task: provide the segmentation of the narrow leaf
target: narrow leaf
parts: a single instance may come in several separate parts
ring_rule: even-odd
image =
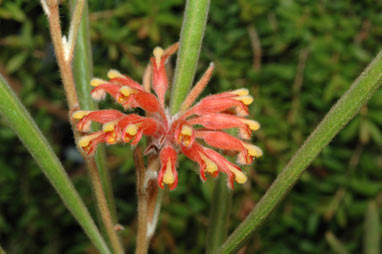
[[[187,0],[181,33],[180,38],[180,46],[175,71],[171,96],[171,106],[170,104],[171,114],[175,114],[179,109],[187,94],[194,79],[195,74],[200,52],[202,40],[204,35],[205,28],[208,15],[210,0],[200,0],[196,1],[192,0]]]

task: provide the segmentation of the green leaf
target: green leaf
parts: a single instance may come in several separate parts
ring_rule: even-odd
[[[195,74],[200,52],[202,40],[204,35],[205,28],[208,15],[210,0],[197,0],[199,1],[188,0],[186,4],[186,8],[181,32],[180,39],[180,43],[178,55],[171,94],[171,101],[170,110],[173,115],[178,111],[182,103],[186,97],[190,87],[194,79]]]
[[[375,201],[370,201],[368,205],[368,207],[365,214],[364,235],[363,250],[363,254],[379,254],[380,252],[381,238],[381,227],[379,215],[379,209],[378,209]]]
[[[108,254],[110,253],[103,239],[82,200],[75,189],[57,157],[50,146],[29,114],[8,85],[4,79],[0,75],[0,112],[7,121],[12,129],[14,130],[31,154],[39,166],[43,171],[62,199],[64,203],[71,212],[95,246],[96,246],[101,253]]]

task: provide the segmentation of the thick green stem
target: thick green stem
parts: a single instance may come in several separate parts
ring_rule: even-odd
[[[205,29],[208,13],[210,1],[208,0],[187,0],[186,6],[180,38],[180,46],[175,71],[171,96],[171,104],[170,106],[171,114],[175,114],[179,109],[187,94],[194,79],[197,65],[200,53],[201,45]]]
[[[93,68],[89,26],[88,9],[87,1],[85,1],[82,18],[79,27],[76,45],[75,48],[72,68],[80,107],[83,110],[96,110],[97,106],[91,96],[91,90],[90,81],[93,76]],[[94,157],[100,176],[110,211],[114,222],[116,222],[116,211],[112,187],[108,169],[106,165],[106,160],[104,146],[100,144]],[[72,0],[70,5],[74,6],[76,1]],[[95,127],[93,131],[97,130]]]
[[[109,254],[110,252],[104,240],[99,232],[82,200],[75,189],[57,157],[33,120],[22,104],[10,88],[4,79],[0,75],[0,112],[8,122],[10,126],[17,134],[31,154],[39,166],[43,171],[62,199],[64,203],[84,230],[93,243],[101,253]]]
[[[221,174],[215,183],[215,185],[211,205],[210,211],[209,222],[206,245],[206,254],[214,254],[227,236],[228,225],[228,221],[231,204],[232,196],[232,192],[227,188],[226,181],[225,177]]]
[[[230,236],[217,253],[236,253],[250,237],[255,230],[269,215],[276,206],[293,186],[307,167],[316,157],[319,153],[333,138],[354,116],[380,86],[382,82],[382,53],[381,51],[366,69],[358,78],[349,89],[333,107],[286,166],[254,209],[248,216]]]

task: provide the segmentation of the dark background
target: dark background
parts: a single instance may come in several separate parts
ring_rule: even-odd
[[[231,231],[244,219],[294,153],[331,107],[362,71],[381,48],[382,36],[382,1],[318,0],[212,0],[207,28],[197,74],[198,78],[212,60],[216,66],[215,74],[205,94],[246,87],[256,99],[250,107],[251,117],[263,125],[252,141],[264,149],[264,156],[251,165],[244,168],[250,180],[243,186],[237,185],[234,191],[229,227]],[[374,97],[308,168],[291,192],[240,253],[288,254],[303,253],[362,253],[364,234],[370,229],[364,227],[369,201],[382,208],[382,91],[378,90]],[[49,35],[47,22],[38,1],[18,0],[0,0],[0,73],[5,76],[26,106],[62,161],[76,187],[94,215],[94,208],[86,170],[74,146],[67,118],[65,96],[60,80]],[[0,243],[10,254],[25,253],[97,253],[26,150],[4,120],[0,120]],[[90,0],[91,34],[95,76],[105,78],[109,68],[116,68],[140,81],[147,62],[155,45],[167,46],[178,41],[185,1],[175,0],[160,1],[138,0]],[[200,181],[193,162],[180,157],[179,184],[176,190],[165,194],[159,225],[149,253],[202,253],[205,249],[213,178],[204,183]],[[120,222],[126,229],[122,234],[127,250],[132,253],[135,245],[136,217],[135,177],[130,146],[119,145],[106,148]],[[64,0],[60,9],[65,31],[67,31],[68,3]],[[103,108],[113,105],[108,101],[99,106]]]

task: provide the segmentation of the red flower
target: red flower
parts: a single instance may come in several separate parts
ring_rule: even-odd
[[[89,132],[92,121],[102,124],[102,130],[83,136],[79,141],[79,146],[90,155],[94,152],[98,143],[105,143],[110,144],[131,142],[133,146],[139,142],[143,135],[151,137],[152,142],[149,147],[155,147],[154,152],[159,151],[159,157],[161,165],[158,175],[158,184],[162,189],[166,183],[171,190],[177,187],[178,179],[176,168],[177,160],[177,152],[181,152],[189,158],[199,164],[201,180],[206,180],[206,173],[216,177],[220,171],[228,175],[228,187],[233,188],[234,181],[241,184],[246,182],[247,178],[240,168],[215,151],[202,145],[199,141],[202,141],[211,147],[238,152],[238,164],[250,164],[256,158],[263,154],[260,148],[242,140],[251,138],[252,131],[259,130],[260,124],[256,121],[244,118],[248,115],[248,105],[252,103],[253,99],[245,88],[208,96],[195,105],[189,108],[207,84],[212,74],[213,66],[212,64],[201,79],[194,87],[184,102],[179,113],[173,116],[170,115],[165,107],[165,95],[168,88],[168,80],[165,68],[165,64],[170,55],[176,51],[177,44],[164,52],[160,47],[155,48],[151,59],[152,75],[152,85],[155,95],[129,77],[113,69],[108,72],[109,81],[94,78],[90,83],[94,88],[91,93],[92,97],[97,101],[105,98],[106,94],[112,96],[124,109],[135,108],[141,108],[148,114],[144,117],[137,114],[125,114],[117,110],[77,111],[73,113],[72,117],[77,120],[77,129],[82,132]],[[223,130],[233,128],[238,129],[240,139],[232,136]]]

